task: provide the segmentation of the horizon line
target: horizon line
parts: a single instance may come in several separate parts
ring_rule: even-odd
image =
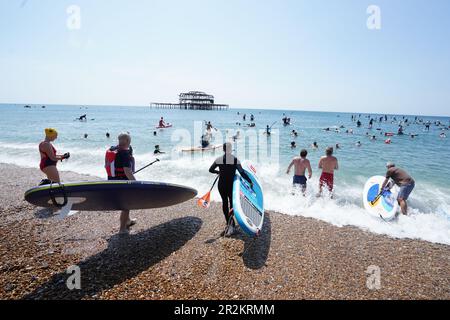
[[[365,111],[363,112],[341,111],[318,110],[304,109],[291,109],[294,107],[283,107],[279,109],[274,109],[270,107],[262,108],[264,107],[235,107],[229,106],[229,111],[230,109],[237,110],[256,110],[279,111],[292,111],[307,112],[330,113],[361,114],[368,115],[389,115],[404,116],[433,117],[437,117],[450,118],[450,114],[448,115],[440,115],[418,114],[407,114],[385,113],[369,112]],[[52,103],[48,104],[42,103],[10,103],[0,102],[0,105],[17,105],[24,106],[28,105],[33,106],[77,106],[81,107],[85,106],[98,107],[133,107],[146,108],[146,107],[151,109],[150,105],[128,105],[106,104],[68,104]],[[179,110],[177,109],[170,109],[173,110]]]

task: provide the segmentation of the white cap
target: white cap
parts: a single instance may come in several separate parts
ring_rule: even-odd
[[[395,164],[392,162],[390,161],[386,163],[386,167],[388,168],[393,167],[395,167]]]

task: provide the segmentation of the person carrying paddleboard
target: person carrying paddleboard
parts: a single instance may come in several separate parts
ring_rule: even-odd
[[[132,154],[131,141],[131,137],[129,133],[121,133],[118,137],[118,145],[112,147],[106,152],[105,161],[105,166],[109,180],[136,180],[133,173],[134,169],[134,159]],[[129,228],[137,222],[134,220],[130,219],[130,210],[122,210],[120,217],[120,225],[119,234],[129,234]]]
[[[58,132],[52,128],[47,128],[44,130],[45,134],[45,139],[39,145],[39,150],[41,159],[40,162],[40,170],[46,174],[47,178],[41,181],[40,185],[54,183],[60,183],[60,177],[56,165],[58,161],[61,161],[70,157],[70,153],[66,153],[63,155],[58,155],[56,149],[51,143],[56,140],[58,136]]]
[[[230,236],[234,234],[235,224],[232,213],[233,207],[232,196],[233,184],[236,171],[237,169],[242,177],[249,182],[252,189],[253,187],[253,183],[242,167],[240,162],[232,153],[232,143],[224,143],[223,146],[224,155],[217,158],[211,166],[208,172],[219,175],[218,188],[222,201],[222,207],[227,225],[230,224],[226,236]]]
[[[337,158],[333,156],[333,147],[328,147],[326,150],[326,156],[321,157],[318,167],[323,170],[320,179],[319,188],[319,192],[318,196],[321,196],[324,186],[328,187],[329,192],[332,193],[334,186],[334,171],[338,169],[338,162]]]
[[[395,166],[394,162],[388,162],[386,165],[387,171],[385,180],[382,186],[381,190],[384,190],[388,184],[391,178],[400,188],[398,195],[397,200],[401,208],[402,214],[407,215],[407,201],[411,193],[415,186],[415,180],[404,170]]]

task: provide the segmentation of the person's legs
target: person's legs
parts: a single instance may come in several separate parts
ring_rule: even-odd
[[[120,221],[120,228],[119,232],[126,232],[128,229],[128,224],[130,220],[129,213],[130,215],[130,211],[128,210],[123,210],[122,212],[121,210]]]
[[[399,206],[400,204],[401,210],[403,215],[407,215],[407,201],[401,198],[398,199]]]
[[[46,174],[48,179],[53,182],[58,183],[60,183],[60,179],[58,170],[57,170],[56,166],[49,166],[42,169],[42,171]]]
[[[407,215],[407,211],[408,207],[407,204],[407,200],[415,186],[415,183],[411,183],[411,184],[405,186],[401,186],[400,189],[398,196],[398,202],[401,208],[402,214]]]
[[[222,208],[225,219],[228,224],[229,209],[229,200],[227,191],[224,185],[219,183],[218,187],[219,193],[221,197],[222,201]]]
[[[232,223],[231,224],[233,227],[235,224],[233,217],[232,219],[233,213],[233,207],[232,192],[233,186],[234,185],[230,184],[227,189],[227,196],[229,201],[230,207],[230,209],[228,213],[227,220],[228,223]],[[230,220],[231,218],[231,222]]]

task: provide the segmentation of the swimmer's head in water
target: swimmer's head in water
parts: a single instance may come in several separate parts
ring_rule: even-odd
[[[229,154],[232,153],[232,144],[228,142],[226,143],[224,143],[223,146],[223,150],[224,152]]]
[[[306,158],[306,157],[308,153],[306,149],[302,149],[300,153],[300,155],[302,158]]]
[[[120,147],[121,146],[128,146],[131,142],[131,137],[129,133],[128,132],[124,132],[120,134],[119,133],[118,139]]]
[[[51,138],[49,139],[56,138],[58,134],[59,133],[55,130],[57,129],[50,128],[46,128],[44,131],[47,138]]]
[[[331,156],[332,155],[334,150],[333,151],[333,147],[327,147],[326,151],[326,155],[329,156]]]

